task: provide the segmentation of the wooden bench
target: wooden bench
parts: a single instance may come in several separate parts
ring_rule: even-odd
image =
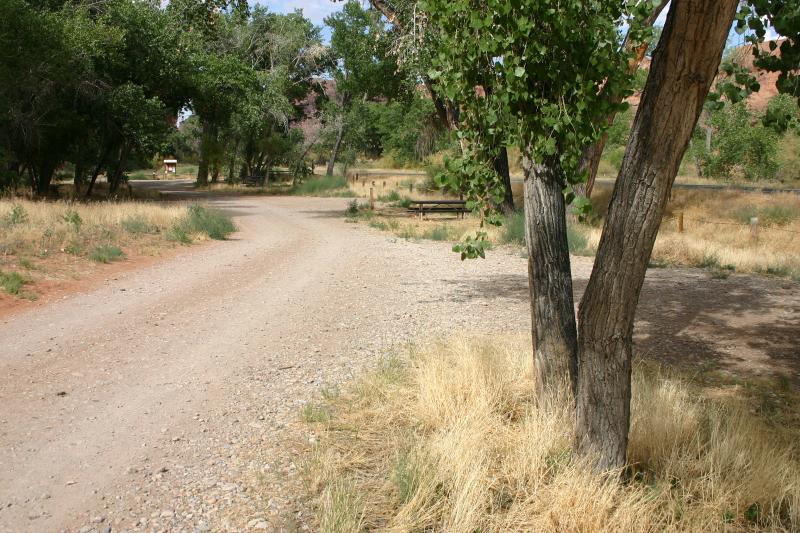
[[[408,210],[415,213],[421,218],[427,213],[457,213],[462,219],[467,211],[465,200],[410,200]]]

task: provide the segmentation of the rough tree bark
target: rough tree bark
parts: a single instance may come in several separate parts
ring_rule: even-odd
[[[576,452],[593,457],[597,470],[617,469],[625,466],[630,420],[632,335],[636,307],[653,246],[673,182],[719,65],[738,0],[672,0],[670,11],[654,58],[619,176],[616,182],[593,270],[579,309],[578,377],[576,404]]]
[[[524,208],[526,239],[528,251],[528,269],[535,368],[537,384],[537,393],[541,399],[558,392],[568,383],[574,395],[575,389],[577,339],[569,251],[568,245],[564,194],[565,177],[557,157],[535,163],[525,156],[523,163],[524,173]]]

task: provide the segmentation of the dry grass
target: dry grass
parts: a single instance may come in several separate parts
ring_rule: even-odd
[[[102,202],[85,204],[64,202],[37,202],[19,199],[0,199],[0,269],[12,272],[22,272],[35,289],[36,281],[77,278],[94,262],[106,262],[122,259],[125,255],[142,256],[158,255],[163,249],[175,246],[177,242],[190,242],[208,239],[208,234],[185,225],[192,217],[185,204],[169,203],[165,204],[130,202]]]
[[[728,271],[765,273],[794,278],[800,277],[800,196],[789,193],[769,194],[722,191],[679,191],[674,192],[663,221],[653,252],[652,261],[659,264],[697,266]],[[582,227],[590,248],[595,251],[600,238],[601,227]],[[595,200],[599,213],[604,214],[610,191],[602,190]],[[759,233],[757,242],[751,239],[749,221],[752,216],[759,217]],[[684,214],[684,232],[678,232],[677,219],[680,212]]]
[[[616,475],[594,475],[584,462],[570,456],[574,419],[569,401],[555,400],[549,409],[539,408],[534,400],[530,349],[525,339],[467,339],[460,337],[422,347],[407,359],[388,359],[376,370],[355,381],[338,396],[325,400],[331,420],[315,424],[322,434],[306,465],[307,485],[317,507],[320,531],[345,532],[364,530],[490,532],[513,531],[796,531],[800,524],[800,468],[791,449],[737,401],[706,400],[690,384],[662,373],[637,367],[634,378],[633,413],[630,448],[631,481],[621,483]]]

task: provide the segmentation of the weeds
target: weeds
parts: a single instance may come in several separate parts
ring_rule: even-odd
[[[140,234],[154,234],[159,232],[160,228],[155,224],[150,223],[143,215],[133,215],[125,218],[121,220],[120,225],[123,230],[131,234],[139,235]]]
[[[227,215],[218,210],[208,208],[198,205],[193,205],[188,208],[186,217],[175,222],[168,232],[168,237],[173,240],[186,244],[191,243],[191,234],[206,234],[210,239],[223,240],[237,229],[231,218]]]
[[[15,295],[19,295],[22,288],[27,281],[22,275],[16,272],[10,272],[6,273],[0,270],[0,285],[8,294]]]
[[[124,258],[125,254],[119,247],[108,245],[96,246],[91,250],[88,256],[92,261],[103,263],[109,263]]]

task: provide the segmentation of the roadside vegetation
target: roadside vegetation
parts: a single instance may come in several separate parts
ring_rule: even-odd
[[[153,256],[179,243],[188,244],[209,239],[224,239],[236,229],[229,216],[201,205],[138,203],[134,202],[96,203],[89,204],[0,199],[0,269],[3,289],[8,294],[29,298],[34,294],[37,281],[78,278],[94,263],[110,263],[131,256]]]
[[[524,338],[471,338],[456,336],[410,349],[408,353],[385,359],[376,368],[305,410],[315,416],[304,418],[320,436],[304,468],[308,489],[318,510],[318,528],[324,532],[372,530],[417,531],[431,530],[500,532],[505,531],[792,531],[800,527],[800,465],[797,461],[797,428],[778,425],[775,420],[752,414],[757,401],[726,394],[736,386],[717,382],[714,387],[704,387],[696,376],[691,381],[652,365],[635,363],[627,482],[619,484],[614,474],[598,474],[570,451],[574,437],[574,413],[566,391],[544,408],[535,396],[531,346]]]
[[[651,266],[689,266],[707,268],[717,277],[726,277],[734,272],[766,274],[800,280],[800,196],[791,193],[769,194],[733,191],[675,190],[667,207],[653,251]],[[480,221],[473,214],[462,218],[434,215],[421,220],[406,210],[410,196],[401,188],[393,188],[377,197],[379,204],[373,212],[366,201],[353,200],[344,215],[353,222],[361,221],[376,229],[389,232],[401,238],[456,242],[473,232]],[[569,221],[567,230],[570,254],[582,256],[595,256],[611,189],[598,186],[594,196],[594,212],[585,222]],[[525,249],[524,219],[521,210],[502,217],[502,226],[486,228],[487,238],[491,246],[508,245]],[[753,239],[750,223],[753,216],[758,218],[758,238]],[[678,218],[682,213],[684,222],[683,231],[679,233]],[[414,194],[414,198],[427,196]]]

